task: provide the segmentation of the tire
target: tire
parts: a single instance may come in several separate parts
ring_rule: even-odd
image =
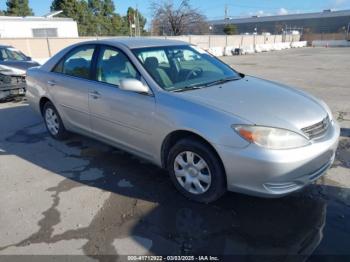
[[[208,203],[212,202],[220,198],[226,191],[226,175],[221,161],[215,152],[206,144],[195,139],[186,138],[179,141],[170,149],[167,160],[167,167],[170,177],[176,188],[179,191],[186,197],[197,202]]]
[[[45,124],[46,127],[50,135],[55,139],[59,140],[63,140],[67,138],[68,136],[68,132],[65,128],[58,112],[54,106],[51,102],[46,102],[43,109],[43,116]]]

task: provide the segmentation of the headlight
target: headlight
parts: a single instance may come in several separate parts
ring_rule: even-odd
[[[310,143],[308,139],[301,135],[289,130],[269,127],[260,126],[240,125],[233,125],[232,128],[243,138],[249,142],[254,143],[262,147],[273,149],[288,149],[302,147],[307,145]]]
[[[331,111],[329,107],[323,100],[319,99],[318,100],[322,106],[323,106],[327,113],[329,117],[330,121],[334,120],[333,119],[333,116]]]

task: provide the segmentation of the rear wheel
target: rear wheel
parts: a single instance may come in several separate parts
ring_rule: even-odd
[[[43,115],[46,127],[51,136],[56,139],[61,140],[67,138],[68,134],[68,133],[63,124],[62,120],[53,104],[50,102],[46,102],[43,109]]]
[[[176,143],[169,152],[167,165],[170,176],[176,188],[184,195],[188,198],[195,201],[207,203],[215,201],[226,192],[226,176],[221,161],[209,146],[199,141],[192,139],[183,139]]]

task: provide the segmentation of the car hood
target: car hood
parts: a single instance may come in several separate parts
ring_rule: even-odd
[[[41,65],[34,61],[1,61],[0,64],[0,70],[2,65],[5,68],[13,68],[22,71],[24,71],[24,75],[26,71],[26,70],[32,67],[35,67]],[[15,73],[17,74],[10,74],[13,75],[20,75],[20,73]],[[7,74],[5,69],[5,71],[3,71],[3,74]]]
[[[247,76],[239,80],[233,81],[220,85],[178,93],[186,99],[212,107],[239,117],[254,124],[259,125],[283,128],[298,131],[303,128],[321,121],[327,116],[327,112],[314,97],[305,93],[287,86],[253,77]]]

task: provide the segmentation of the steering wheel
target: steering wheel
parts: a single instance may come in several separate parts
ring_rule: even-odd
[[[203,69],[200,67],[196,67],[192,69],[186,76],[185,80],[189,80],[191,76],[196,76],[194,77],[201,75],[203,73]]]

